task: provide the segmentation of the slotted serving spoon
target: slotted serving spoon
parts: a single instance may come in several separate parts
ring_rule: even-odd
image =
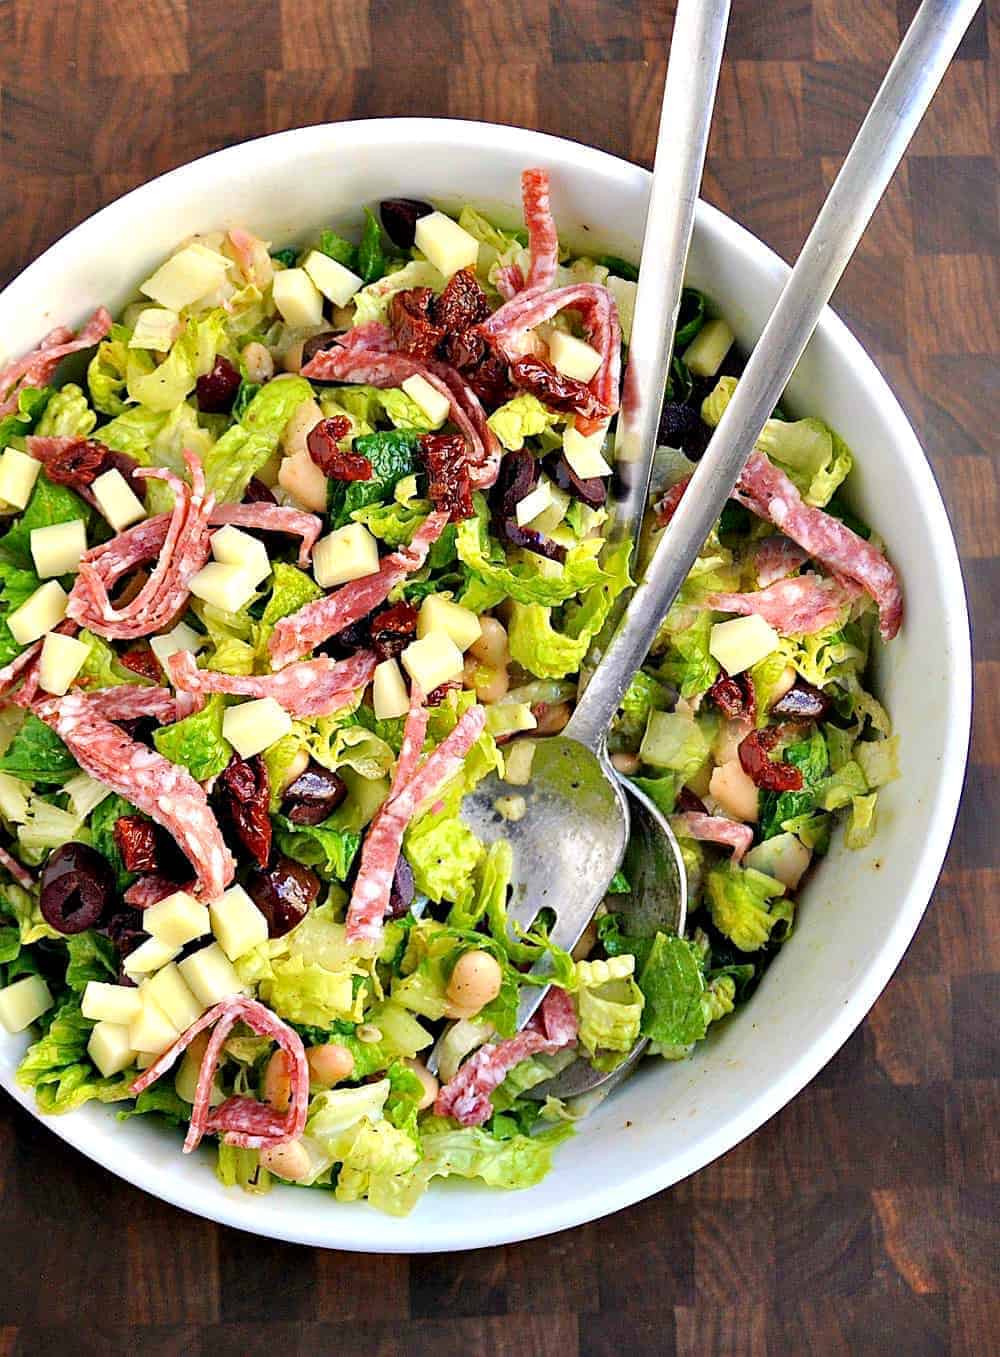
[[[526,926],[545,907],[556,916],[551,936],[571,948],[587,926],[625,852],[629,827],[629,807],[606,752],[606,731],[664,616],[737,481],[745,461],[785,387],[839,279],[979,5],[979,0],[923,0],[870,108],[691,482],[628,605],[605,655],[583,693],[564,734],[540,741],[526,795],[526,813],[516,826],[513,917]],[[512,789],[497,782],[477,788],[471,822],[485,838],[513,837],[491,802]],[[622,420],[628,421],[645,402],[661,400],[666,370],[658,387],[626,384]],[[527,992],[518,1018],[522,1026],[540,1000],[540,988]],[[634,344],[645,343],[647,336],[633,331]],[[635,319],[644,293],[641,280]]]

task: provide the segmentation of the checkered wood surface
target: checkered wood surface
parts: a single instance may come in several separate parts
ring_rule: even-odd
[[[1000,543],[996,456],[998,227],[995,172],[1000,4],[977,19],[835,299],[898,393],[930,455],[955,522],[977,629],[978,714],[964,810],[936,897],[908,955],[870,1017],[813,1085],[748,1141],[688,1181],[605,1222],[525,1245],[456,1256],[358,1257],[270,1243],[189,1218],[115,1180],[6,1103],[0,1125],[0,1356],[144,1351],[150,1357],[220,1353],[552,1357],[682,1354],[976,1354],[997,1351],[1000,1310],[996,1277],[1000,1108],[995,1039],[1000,981],[997,862]],[[404,114],[471,117],[541,128],[650,164],[671,15],[657,0],[39,0],[0,0],[0,283],[87,214],[153,175],[243,138],[325,120]],[[705,195],[790,258],[799,246],[917,0],[735,0],[709,156]]]

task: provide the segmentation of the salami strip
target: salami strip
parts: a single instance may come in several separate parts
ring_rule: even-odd
[[[705,596],[706,607],[742,615],[758,615],[783,635],[799,635],[817,632],[842,620],[846,610],[862,591],[851,582],[810,574],[780,580],[758,591],[745,593],[715,593]]]
[[[898,633],[903,613],[902,593],[898,577],[885,556],[836,518],[820,509],[805,504],[791,480],[762,453],[755,451],[750,454],[733,496],[757,515],[772,523],[819,562],[860,585],[874,599],[879,611],[881,636],[888,641]]]
[[[264,289],[273,279],[273,267],[265,242],[243,228],[235,227],[229,230],[228,239],[237,263],[247,282]],[[228,307],[224,300],[223,306],[231,310],[231,302]]]
[[[555,280],[558,263],[559,250],[557,232],[551,210],[549,177],[546,169],[534,168],[522,172],[522,193],[524,221],[528,230],[531,261],[528,275],[524,285],[527,289],[549,289]]]
[[[309,1074],[302,1040],[296,1032],[278,1019],[271,1010],[251,998],[237,997],[223,1001],[197,1019],[132,1085],[131,1092],[136,1097],[160,1078],[199,1034],[213,1028],[199,1072],[190,1124],[183,1147],[186,1154],[195,1149],[206,1132],[219,1132],[227,1144],[250,1148],[278,1145],[302,1136],[308,1110]],[[273,1039],[285,1055],[289,1074],[290,1098],[288,1113],[279,1114],[266,1105],[241,1097],[230,1098],[213,1111],[210,1107],[212,1086],[224,1045],[236,1023],[243,1021],[255,1034]]]
[[[377,658],[372,651],[362,651],[343,661],[322,657],[293,664],[276,673],[260,676],[234,676],[208,670],[199,670],[194,655],[189,651],[179,651],[169,657],[168,664],[171,678],[180,690],[194,694],[221,693],[258,698],[272,697],[292,716],[302,718],[330,715],[349,705],[373,676]]]
[[[500,449],[479,399],[454,367],[436,360],[420,361],[406,354],[395,351],[392,335],[388,328],[375,321],[353,329],[337,339],[330,349],[319,352],[302,370],[302,375],[310,379],[368,384],[381,388],[397,387],[411,376],[420,375],[449,400],[451,418],[468,442],[471,478],[475,488],[486,488],[494,483],[499,467]]]
[[[795,573],[808,559],[807,553],[796,543],[780,534],[763,539],[758,545],[753,558],[759,587],[763,589]]]
[[[36,703],[35,713],[60,736],[84,771],[122,796],[171,833],[195,870],[201,893],[212,900],[222,893],[235,876],[235,862],[226,846],[204,790],[183,766],[174,764],[155,751],[131,739],[94,707],[94,698],[80,693]],[[150,689],[131,689],[145,696]]]
[[[407,783],[416,771],[421,754],[430,713],[425,704],[424,696],[417,682],[411,679],[410,692],[410,704],[394,776],[394,782],[390,795]]]
[[[0,670],[0,701],[6,700],[24,679],[26,671],[40,654],[43,642],[39,640],[32,643],[24,650]]]
[[[87,690],[86,697],[90,712],[109,721],[130,721],[148,717],[163,723],[173,723],[177,718],[177,703],[172,693],[167,688],[122,684],[106,689]]]
[[[416,531],[411,543],[383,558],[377,572],[346,584],[323,598],[314,600],[276,623],[268,644],[273,669],[282,668],[365,616],[386,599],[391,591],[409,575],[422,567],[432,544],[438,539],[448,523],[449,515],[443,512],[432,512]]]
[[[309,565],[313,547],[323,529],[322,519],[316,515],[289,507],[258,502],[215,505],[209,515],[209,522],[212,527],[228,524],[241,528],[286,534],[302,538],[297,562],[304,568]]]
[[[485,709],[478,705],[471,707],[441,744],[414,770],[414,752],[422,743],[427,717],[414,707],[411,693],[411,709],[407,721],[409,737],[399,762],[391,792],[369,828],[363,845],[361,860],[346,918],[346,937],[351,943],[377,943],[381,937],[383,920],[389,904],[389,897],[406,827],[424,802],[460,770],[466,754],[485,727]],[[405,782],[399,777],[402,764]]]
[[[434,1107],[435,1116],[451,1116],[463,1126],[483,1125],[492,1114],[491,1094],[503,1081],[509,1071],[526,1058],[538,1054],[548,1054],[563,1049],[576,1040],[577,1024],[571,1001],[564,991],[553,987],[548,991],[535,1018],[522,1032],[506,1040],[482,1046],[465,1062],[454,1077],[440,1089]]]
[[[4,848],[0,846],[0,865],[23,887],[28,890],[32,889],[36,883],[34,877],[25,867]]]
[[[714,816],[697,812],[687,812],[670,817],[671,824],[677,826],[680,833],[695,839],[733,848],[733,862],[738,864],[753,843],[753,831],[751,826],[733,821],[725,817]]]
[[[0,417],[17,411],[20,392],[25,389],[43,387],[50,381],[63,358],[75,352],[94,346],[109,333],[112,323],[110,313],[101,306],[75,337],[70,329],[59,326],[46,336],[35,350],[0,370]]]
[[[104,571],[84,556],[67,607],[67,614],[80,624],[105,637],[132,639],[159,631],[173,619],[186,603],[189,596],[187,582],[205,563],[210,552],[208,522],[215,498],[206,492],[203,468],[195,454],[184,452],[191,480],[190,487],[172,472],[158,468],[140,468],[135,474],[166,480],[174,492],[175,503],[156,565],[139,593],[123,609],[116,609],[108,598],[106,575],[109,564],[106,557]],[[111,560],[120,562],[121,556],[112,554]],[[138,537],[145,544],[150,539]]]
[[[496,287],[502,298],[506,301],[510,300],[516,295],[523,290],[525,285],[523,273],[519,265],[513,264],[498,269],[496,279]]]
[[[621,339],[616,304],[606,288],[593,284],[580,283],[548,291],[526,290],[507,302],[477,327],[479,333],[513,363],[520,355],[518,345],[526,332],[568,308],[580,313],[589,342],[602,354],[601,368],[586,386],[603,413],[590,417],[576,416],[576,427],[585,435],[593,432],[618,409],[620,377]]]

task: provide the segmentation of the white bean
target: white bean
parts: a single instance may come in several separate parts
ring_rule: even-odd
[[[481,635],[469,648],[469,653],[484,664],[492,668],[505,667],[509,661],[508,637],[505,628],[496,618],[484,616],[479,618],[481,629]]]
[[[315,1083],[329,1087],[352,1076],[354,1068],[354,1059],[350,1049],[337,1043],[324,1043],[307,1049],[306,1055],[311,1077]]]
[[[311,1160],[308,1152],[301,1141],[294,1140],[279,1145],[265,1148],[259,1151],[259,1162],[262,1167],[287,1181],[298,1182],[308,1177],[311,1169]]]
[[[423,1087],[423,1092],[417,1106],[417,1111],[422,1111],[432,1106],[436,1099],[439,1088],[439,1080],[427,1070],[426,1066],[419,1060],[414,1058],[408,1058],[404,1062],[409,1069],[416,1075]]]
[[[463,954],[456,963],[446,989],[447,998],[456,1011],[460,1011],[460,1016],[473,1016],[499,994],[502,982],[502,972],[499,964],[493,956],[484,951],[474,950]]]
[[[266,1068],[263,1084],[263,1100],[282,1113],[289,1108],[291,1089],[287,1058],[280,1048],[273,1053]]]
[[[274,361],[268,349],[261,342],[254,341],[243,348],[241,355],[247,374],[248,380],[254,383],[263,384],[270,380],[274,375]]]

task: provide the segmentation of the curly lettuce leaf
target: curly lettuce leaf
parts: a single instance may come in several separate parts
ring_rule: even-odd
[[[259,982],[259,996],[283,1019],[312,1026],[327,1027],[340,1020],[358,1021],[360,1017],[360,995],[355,997],[354,984],[355,969],[349,962],[336,971],[297,955],[271,960],[270,975]]]
[[[751,868],[740,868],[727,861],[709,870],[706,883],[708,901],[713,924],[740,950],[746,952],[757,951],[769,941],[773,929],[779,921],[788,922],[787,912],[773,910],[770,902],[786,893],[783,884]]]
[[[54,394],[47,404],[35,430],[38,436],[87,437],[93,430],[97,421],[97,415],[89,406],[86,395],[77,384],[67,383]]]
[[[30,387],[23,387],[18,393],[16,409],[9,414],[0,417],[0,450],[17,440],[20,448],[20,438],[31,432],[41,417],[54,392],[54,388],[47,386],[42,388]]]
[[[81,1015],[78,996],[74,996],[44,1017],[47,1027],[43,1036],[29,1047],[16,1072],[17,1083],[22,1087],[34,1089],[37,1103],[44,1113],[59,1114],[73,1110],[94,1098],[105,1103],[128,1099],[134,1072],[127,1072],[109,1078],[101,1078],[86,1054],[86,1045],[94,1024]]]
[[[392,499],[397,484],[405,477],[413,475],[418,469],[417,451],[419,435],[412,431],[400,429],[369,434],[354,439],[354,451],[366,457],[373,468],[370,480],[348,482],[331,479],[329,483],[328,508],[334,528],[340,527],[349,522],[356,511],[370,505]]]
[[[203,458],[207,486],[220,503],[240,501],[251,479],[275,452],[282,431],[297,407],[312,397],[312,388],[306,379],[296,376],[285,376],[267,383],[249,403],[240,421],[225,432]]]
[[[496,409],[489,417],[487,423],[503,447],[510,452],[522,449],[526,438],[536,436],[551,428],[565,416],[546,408],[536,396],[527,392],[522,392]]]
[[[360,846],[361,838],[360,833],[340,828],[330,822],[333,817],[315,826],[299,825],[278,814],[273,818],[279,850],[292,859],[312,868],[326,880],[345,881]]]
[[[0,758],[0,770],[26,781],[60,786],[79,771],[77,763],[60,737],[32,713],[29,713],[7,750]]]
[[[93,510],[68,487],[51,482],[43,471],[38,477],[26,508],[13,525],[0,539],[0,553],[23,570],[32,570],[34,563],[30,548],[30,533],[35,529],[80,518],[88,528],[93,521]]]
[[[126,410],[126,376],[129,354],[128,342],[132,333],[129,327],[114,323],[108,336],[99,345],[87,368],[87,384],[93,406],[101,413],[113,417],[119,416]]]
[[[225,708],[224,697],[214,693],[207,700],[203,709],[175,723],[159,728],[152,733],[156,750],[173,763],[185,766],[197,782],[205,782],[223,771],[232,757],[232,747],[222,734],[222,725]]]

